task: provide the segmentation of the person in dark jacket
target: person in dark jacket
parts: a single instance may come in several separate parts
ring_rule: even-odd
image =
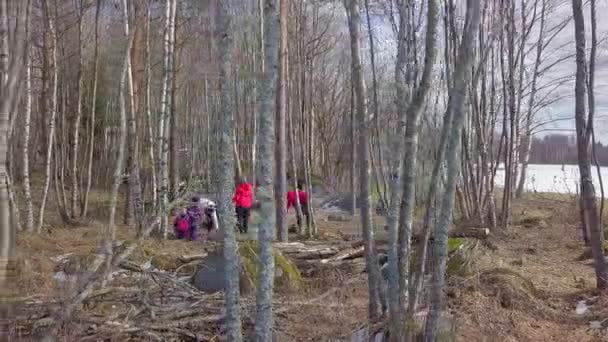
[[[247,233],[248,227],[248,222],[249,218],[253,200],[253,195],[252,186],[246,180],[242,179],[236,189],[235,193],[233,197],[233,202],[235,205],[237,219],[237,223],[240,233]]]

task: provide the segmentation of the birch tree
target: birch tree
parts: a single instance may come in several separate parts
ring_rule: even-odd
[[[405,326],[409,272],[409,259],[411,235],[415,202],[415,192],[420,114],[431,86],[432,72],[436,57],[436,37],[439,13],[437,0],[428,0],[427,5],[427,23],[424,67],[421,80],[410,103],[406,106],[404,102],[406,82],[404,67],[406,63],[406,31],[407,6],[404,0],[399,6],[400,22],[397,62],[395,74],[395,81],[397,85],[397,109],[399,113],[401,127],[405,126],[405,133],[403,139],[397,140],[394,153],[397,160],[393,161],[398,175],[392,185],[393,191],[390,205],[388,225],[390,242],[389,259],[389,297],[391,321],[391,340],[396,341],[404,340],[406,336]]]
[[[359,0],[345,0],[345,4],[348,20],[351,48],[351,61],[352,77],[356,102],[356,109],[358,124],[359,187],[359,198],[362,202],[361,211],[362,237],[363,237],[366,260],[366,269],[368,273],[369,308],[369,317],[372,322],[379,319],[382,314],[380,291],[380,271],[374,249],[374,229],[372,219],[372,215],[370,187],[370,154],[368,141],[369,116],[368,118],[365,84],[362,72],[362,67],[360,51],[360,28],[361,24]]]
[[[277,101],[276,122],[275,131],[276,137],[275,152],[276,176],[275,181],[276,223],[279,240],[283,242],[288,242],[287,209],[286,197],[287,189],[287,182],[286,175],[287,171],[286,154],[286,122],[287,100],[287,66],[288,22],[287,24],[289,5],[288,0],[280,0],[280,15],[279,17],[280,29],[278,72]]]
[[[87,165],[87,177],[81,211],[84,218],[86,218],[88,211],[90,190],[92,185],[93,167],[93,163],[95,139],[96,108],[98,85],[99,63],[99,20],[102,0],[96,0],[96,4],[94,36],[93,76],[93,80],[91,98],[90,127],[89,138],[89,147]]]
[[[278,64],[279,23],[278,16],[278,0],[264,0],[264,72],[261,86],[259,134],[260,189],[257,196],[261,205],[261,210],[263,219],[259,227],[258,236],[260,250],[259,255],[260,271],[258,277],[258,284],[256,306],[255,341],[262,342],[272,340],[272,328],[273,324],[272,303],[274,272],[274,261],[272,247],[273,232],[275,227],[275,204],[273,200],[274,130],[275,96],[276,92]]]
[[[445,300],[443,291],[445,284],[445,276],[447,259],[448,231],[453,209],[456,183],[459,172],[459,150],[461,143],[461,133],[465,118],[465,108],[464,108],[466,92],[471,75],[470,70],[474,57],[474,46],[480,19],[480,5],[478,0],[467,0],[467,6],[464,33],[460,43],[452,83],[449,89],[448,111],[452,112],[453,123],[447,140],[446,161],[446,177],[443,197],[440,204],[439,217],[436,223],[434,253],[434,268],[432,274],[432,285],[430,293],[430,306],[425,329],[425,341],[431,342],[436,341],[438,332],[438,324]]]
[[[602,245],[602,229],[599,223],[600,222],[592,177],[590,153],[590,144],[593,127],[593,111],[586,112],[585,104],[586,96],[591,96],[592,92],[586,93],[588,76],[593,81],[594,67],[594,54],[589,62],[589,70],[587,69],[585,31],[585,27],[583,11],[583,5],[581,0],[572,0],[572,4],[576,47],[576,70],[575,93],[575,120],[579,170],[581,185],[581,205],[583,209],[584,216],[582,224],[587,226],[591,248],[595,262],[596,282],[598,290],[608,287],[608,271]],[[591,0],[591,9],[595,10],[595,0]],[[592,12],[592,17],[596,16]]]
[[[168,232],[168,219],[166,214],[168,201],[169,182],[168,167],[168,149],[169,151],[168,137],[171,117],[170,116],[170,101],[169,86],[172,79],[173,67],[173,35],[175,16],[175,0],[168,0],[165,6],[164,51],[164,72],[162,85],[160,118],[158,128],[158,146],[159,150],[158,167],[158,179],[160,183],[158,187],[159,195],[158,205],[159,203],[158,213],[161,218],[160,231],[162,236],[166,239]]]
[[[45,19],[45,28],[48,33],[45,37],[49,44],[48,51],[43,52],[50,55],[50,67],[52,75],[50,83],[51,90],[46,103],[43,104],[46,110],[49,114],[48,127],[48,142],[45,159],[45,179],[41,201],[39,218],[36,231],[41,232],[44,219],[45,208],[51,181],[51,167],[52,155],[55,137],[55,124],[57,113],[58,74],[57,53],[57,34],[55,28],[55,20],[51,15],[47,2],[43,2],[43,11]]]
[[[231,199],[234,186],[234,156],[231,152],[234,138],[233,133],[234,123],[233,118],[234,102],[232,86],[233,40],[233,29],[232,25],[235,1],[230,0],[220,1],[217,7],[218,31],[218,44],[220,60],[221,113],[219,150],[225,152],[219,154],[218,166],[222,171],[217,174],[218,206],[219,225],[223,232],[224,242],[225,273],[226,285],[225,295],[227,340],[238,342],[242,340],[239,295],[239,288],[240,260],[234,227],[236,223]]]
[[[4,283],[7,278],[8,264],[14,253],[16,238],[15,224],[11,217],[9,198],[8,150],[9,144],[9,126],[11,111],[15,109],[11,104],[16,101],[19,93],[19,84],[25,63],[24,56],[26,17],[29,10],[30,2],[18,7],[16,27],[12,37],[10,35],[8,5],[6,0],[1,0],[0,5],[0,286],[5,287]]]
[[[34,231],[34,213],[32,199],[29,162],[30,157],[29,150],[31,124],[32,104],[32,82],[31,77],[32,70],[31,45],[30,41],[31,37],[31,19],[29,13],[26,26],[27,33],[26,34],[25,67],[25,90],[26,94],[24,117],[23,148],[23,184],[26,209],[26,222],[25,229],[30,232]]]

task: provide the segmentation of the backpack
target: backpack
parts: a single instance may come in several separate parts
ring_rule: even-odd
[[[189,221],[187,216],[183,217],[178,217],[176,221],[176,229],[180,232],[184,233],[187,232],[190,227]]]

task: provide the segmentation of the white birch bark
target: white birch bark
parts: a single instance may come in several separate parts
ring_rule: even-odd
[[[48,109],[50,112],[49,118],[48,141],[45,164],[45,181],[41,200],[39,220],[38,219],[37,231],[41,232],[44,219],[45,208],[51,181],[51,165],[56,127],[55,123],[57,114],[58,77],[57,62],[57,36],[55,28],[54,18],[52,18],[47,4],[45,3],[46,28],[48,31],[50,37],[51,61],[52,75],[51,86],[52,88],[48,105]]]
[[[166,239],[168,232],[168,219],[167,215],[168,191],[169,180],[168,177],[168,137],[170,126],[170,107],[169,85],[172,79],[173,65],[172,61],[173,57],[173,29],[175,14],[175,0],[168,0],[166,4],[165,15],[164,50],[165,57],[164,60],[164,73],[162,86],[161,103],[161,111],[159,125],[159,134],[158,143],[159,151],[158,180],[160,181],[159,190],[159,210],[158,215],[161,217],[160,230],[161,235]]]
[[[30,34],[30,25],[31,20],[28,14],[27,31],[26,37],[27,41],[27,45],[25,53],[25,61],[26,65],[25,76],[25,85],[26,99],[24,117],[23,150],[23,182],[26,210],[25,229],[29,232],[34,231],[34,214],[31,189],[29,159],[29,148],[31,124],[32,103],[31,64],[31,45],[29,44]]]

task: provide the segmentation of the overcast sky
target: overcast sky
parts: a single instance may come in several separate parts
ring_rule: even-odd
[[[549,96],[553,98],[563,98],[538,112],[536,121],[544,123],[538,130],[537,137],[553,133],[574,134],[574,75],[576,67],[574,55],[575,51],[573,23],[571,19],[568,24],[547,48],[544,54],[544,65],[550,65],[553,61],[565,57],[569,57],[554,67],[538,81],[539,87],[570,75],[571,80],[552,90]],[[595,131],[597,140],[608,145],[608,17],[608,0],[597,0],[598,28],[598,40],[601,42],[598,47],[595,78],[596,112]],[[394,57],[396,46],[390,23],[385,15],[377,15],[372,19],[378,46],[379,64],[388,62],[394,64]],[[571,0],[555,0],[556,8],[548,17],[546,27],[549,28],[556,25],[572,15]],[[590,18],[588,5],[585,9],[585,22],[588,41],[586,48],[590,48]],[[535,42],[537,33],[532,32],[531,44]],[[532,52],[529,63],[533,63],[536,54]],[[362,45],[368,49],[367,41]],[[361,20],[366,23],[364,14]],[[367,32],[365,24],[363,32]]]

